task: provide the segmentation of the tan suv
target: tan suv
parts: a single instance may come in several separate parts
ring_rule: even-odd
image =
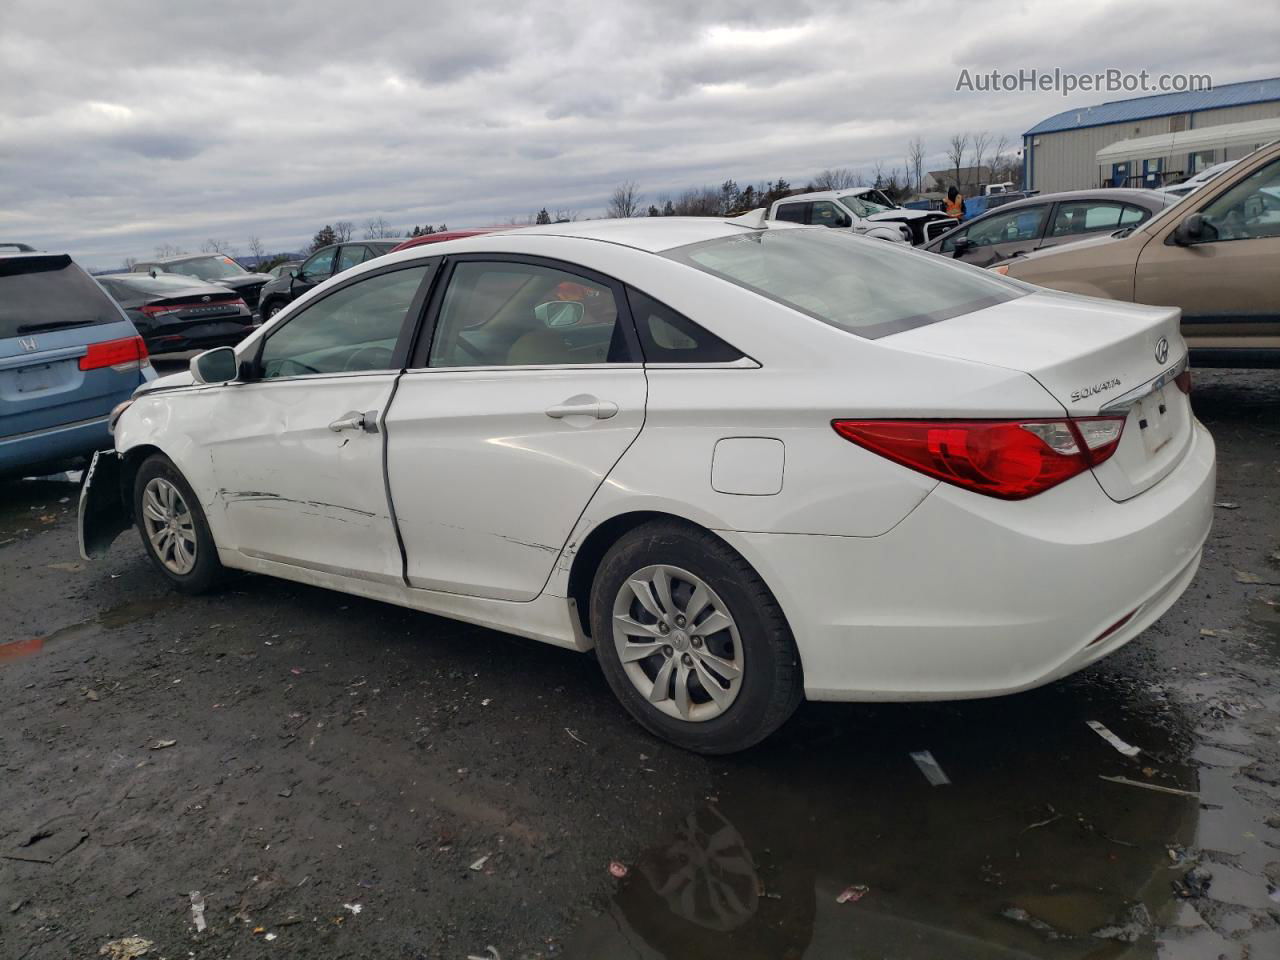
[[[1069,292],[1156,305],[1173,305],[1183,309],[1182,330],[1191,350],[1194,366],[1280,367],[1280,144],[1279,140],[1240,160],[1234,167],[1143,224],[1113,234],[1015,258],[993,268],[1014,278]]]

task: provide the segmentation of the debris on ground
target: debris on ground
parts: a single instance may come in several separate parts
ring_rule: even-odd
[[[1127,943],[1134,943],[1153,930],[1154,926],[1150,913],[1144,904],[1136,903],[1129,908],[1121,921],[1094,930],[1091,935],[1095,938]]]
[[[1229,510],[1235,510],[1240,508],[1239,503],[1231,501],[1219,501],[1214,503],[1214,507]]]
[[[869,887],[864,884],[855,884],[847,887],[837,896],[836,901],[839,904],[854,902],[855,903],[864,897],[869,891]]]
[[[1007,919],[1026,926],[1042,934],[1048,939],[1053,940],[1062,939],[1063,935],[1046,922],[1035,917],[1024,909],[1017,907],[1009,907],[1002,911],[1001,915]]]
[[[1172,881],[1172,887],[1175,895],[1183,899],[1197,899],[1206,897],[1212,881],[1212,873],[1204,867],[1194,866],[1179,879]]]
[[[358,903],[344,903],[343,908],[354,915],[358,915],[362,912],[363,908],[362,904]]]
[[[1263,576],[1250,572],[1236,569],[1234,572],[1235,579],[1238,583],[1252,585],[1266,585],[1275,586],[1280,585],[1280,579],[1273,575]]]
[[[177,744],[177,739],[170,739],[166,740],[156,740],[150,747],[151,750],[160,750],[169,748]]]
[[[925,750],[910,753],[911,758],[931,785],[936,786],[951,784],[950,780],[930,751]]]
[[[490,856],[489,854],[485,854],[470,864],[469,869],[477,872],[483,869]]]
[[[1216,637],[1218,633],[1215,629],[1201,628],[1199,632],[1201,636],[1208,637]]]
[[[501,960],[501,956],[495,946],[490,945],[485,948],[486,953],[483,955],[469,954],[465,960]]]
[[[147,954],[154,943],[139,936],[134,935],[104,944],[99,951],[99,956],[106,957],[110,960],[133,960]]]
[[[1100,779],[1111,782],[1183,797],[1198,798],[1199,794],[1193,791],[1163,786],[1158,784],[1141,782],[1120,776],[1112,776],[1100,775]]]
[[[191,891],[190,896],[192,919],[197,933],[203,932],[206,928],[206,923],[204,915],[205,907],[205,902],[202,894],[198,891]]]
[[[569,728],[565,727],[564,730],[573,740],[583,745],[587,745],[586,741],[581,738],[575,731]]]
[[[84,698],[89,701],[94,702],[98,702],[100,698],[96,690],[90,689],[86,689],[84,693]]]
[[[616,860],[609,862],[608,869],[610,874],[614,877],[620,879],[624,878],[628,875],[629,871],[628,867],[624,864]]]
[[[1093,720],[1085,721],[1089,727],[1124,756],[1133,757],[1140,753],[1141,749],[1127,743],[1114,733],[1101,722]]]

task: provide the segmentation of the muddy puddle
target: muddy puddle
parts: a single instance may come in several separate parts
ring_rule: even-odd
[[[91,619],[69,625],[44,636],[10,640],[0,640],[0,666],[70,644],[94,638],[104,630],[117,629],[151,617],[178,602],[173,594],[154,598],[127,602],[106,610]]]
[[[564,944],[567,957],[702,958],[1077,958],[1217,956],[1190,952],[1217,936],[1176,888],[1200,860],[1199,846],[1221,851],[1223,863],[1208,866],[1212,882],[1254,911],[1273,904],[1261,875],[1266,854],[1265,806],[1240,799],[1231,775],[1251,760],[1225,744],[1210,749],[1160,687],[1100,685],[1082,679],[1000,701],[918,706],[806,707],[781,741],[745,756],[714,762],[715,788],[702,804],[682,815],[629,870],[609,905]],[[909,754],[928,749],[951,783],[933,787]],[[1127,758],[1085,723],[1096,719],[1142,753]],[[1198,795],[1189,796],[1104,780],[1103,775]],[[1243,914],[1243,930],[1257,922]]]

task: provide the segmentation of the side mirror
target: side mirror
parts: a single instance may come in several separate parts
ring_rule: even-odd
[[[224,383],[236,379],[239,369],[235,348],[224,346],[205,351],[192,358],[190,362],[190,371],[196,383],[211,384]]]
[[[953,243],[953,249],[955,257],[961,257],[971,249],[972,243],[967,236],[956,238]]]
[[[549,328],[555,328],[573,326],[581,322],[585,314],[585,309],[582,303],[577,301],[552,301],[537,305],[534,309],[534,314],[536,318]]]
[[[289,276],[294,279],[300,278],[300,268],[291,268],[289,272]]]
[[[1173,243],[1180,245],[1191,245],[1216,239],[1218,231],[1199,213],[1192,213],[1182,220],[1175,229],[1172,235]]]

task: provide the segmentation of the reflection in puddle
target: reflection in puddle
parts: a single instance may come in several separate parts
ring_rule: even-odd
[[[0,643],[0,665],[28,657],[64,643],[94,636],[102,629],[116,629],[150,617],[175,602],[171,595],[166,595],[156,598],[126,602],[101,613],[95,618],[61,628],[45,636]]]
[[[1188,869],[1169,855],[1194,841],[1198,801],[1102,780],[1102,774],[1194,791],[1199,787],[1180,715],[1156,689],[1101,687],[1082,679],[1025,695],[993,701],[919,706],[807,706],[778,740],[740,757],[713,761],[714,796],[674,825],[668,835],[640,857],[605,915],[585,924],[565,946],[568,957],[762,958],[891,957],[949,958],[1155,956],[1154,925],[1173,916],[1172,883]],[[1134,758],[1123,757],[1085,724],[1098,719],[1143,752]],[[927,748],[952,782],[932,787],[909,756]],[[842,891],[859,884],[870,888],[864,896],[838,903]]]

